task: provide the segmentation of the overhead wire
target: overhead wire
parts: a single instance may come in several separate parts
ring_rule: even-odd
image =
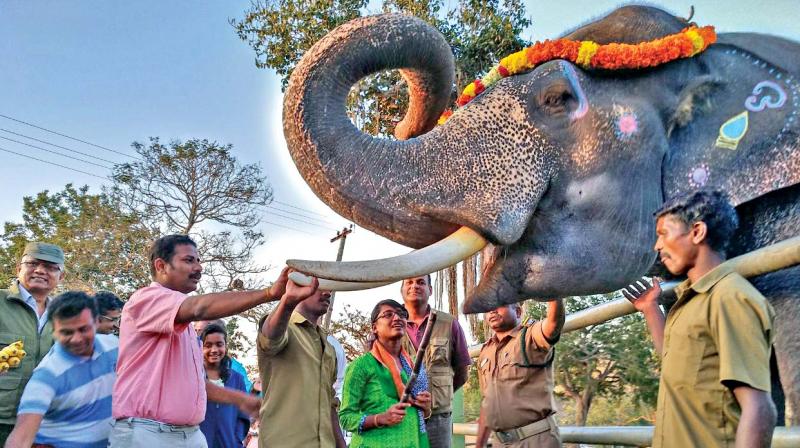
[[[110,170],[112,167],[100,164],[90,161],[75,157],[70,156],[62,153],[44,148],[41,147],[2,136],[0,136],[0,139],[8,140],[9,141],[20,144],[53,154],[68,158],[85,163]]]
[[[134,159],[138,159],[138,157],[103,146],[70,136],[66,134],[49,129],[21,120],[11,117],[6,115],[0,114],[0,117],[38,129],[57,135],[76,141],[107,151],[128,157]]]
[[[79,151],[59,145],[43,140],[38,139],[30,136],[18,133],[2,128],[0,128],[0,132],[1,131],[41,143],[52,146],[72,152],[88,157],[112,164],[118,164],[116,162]],[[8,140],[15,141],[4,137],[0,137]]]
[[[315,215],[326,218],[323,214],[277,200],[272,202],[306,213],[304,214],[282,209],[272,205],[263,206],[271,213],[282,218],[296,222],[336,232],[335,224],[325,219],[317,218],[308,214]],[[2,114],[0,117],[16,122],[104,150],[138,160],[137,157],[78,138]],[[6,129],[0,127],[0,131],[61,149],[90,158],[116,165],[116,162],[60,145]],[[4,148],[0,147],[0,151],[16,155],[25,158],[104,180],[113,180],[108,177],[99,175]],[[83,163],[107,169],[114,169],[112,167],[75,157],[35,145],[6,137],[0,136],[2,139],[33,148]],[[263,223],[313,236],[317,235],[295,228],[261,219]],[[285,213],[296,216],[286,216],[279,213]],[[306,220],[317,221],[312,222]]]
[[[37,158],[32,156],[20,153],[13,151],[0,147],[0,151],[2,151],[33,160],[63,168],[80,173],[90,176],[102,179],[111,180],[106,177],[100,176],[87,172],[56,163]]]

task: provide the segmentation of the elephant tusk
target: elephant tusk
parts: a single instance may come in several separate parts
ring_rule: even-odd
[[[425,275],[453,265],[472,255],[486,246],[487,242],[481,235],[466,226],[460,229],[438,242],[424,248],[402,255],[385,259],[347,262],[338,262],[299,260],[287,260],[287,265],[299,271],[324,279],[335,280],[343,282],[376,282],[389,283],[409,278]]]
[[[318,289],[328,291],[354,291],[370,289],[387,285],[393,282],[344,282],[319,278],[319,284]],[[291,272],[288,277],[295,283],[301,286],[307,286],[311,283],[312,278],[300,272]]]

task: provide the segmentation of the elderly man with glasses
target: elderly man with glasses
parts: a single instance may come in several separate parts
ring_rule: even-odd
[[[17,368],[0,375],[0,447],[4,444],[14,426],[21,395],[35,368],[48,352],[53,344],[52,325],[48,320],[47,307],[50,301],[50,296],[64,278],[64,254],[62,249],[56,245],[39,242],[31,242],[26,245],[17,268],[17,276],[8,289],[0,289],[0,349],[17,341],[22,341],[27,354]]]

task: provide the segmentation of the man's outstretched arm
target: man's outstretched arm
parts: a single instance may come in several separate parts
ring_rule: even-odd
[[[643,281],[644,285],[638,284],[633,284],[623,289],[623,295],[632,303],[636,310],[642,312],[647,322],[648,328],[654,343],[655,349],[659,356],[662,356],[665,324],[665,317],[658,302],[661,292],[660,284],[658,279],[654,277],[651,281],[650,285]]]

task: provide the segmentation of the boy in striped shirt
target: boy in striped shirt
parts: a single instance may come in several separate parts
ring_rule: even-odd
[[[107,447],[111,425],[111,402],[118,352],[118,341],[114,336],[96,334],[98,310],[94,299],[83,292],[72,291],[61,294],[48,307],[49,317],[52,321],[55,344],[35,370],[22,395],[15,427],[5,444],[6,448],[41,446],[95,448]]]

